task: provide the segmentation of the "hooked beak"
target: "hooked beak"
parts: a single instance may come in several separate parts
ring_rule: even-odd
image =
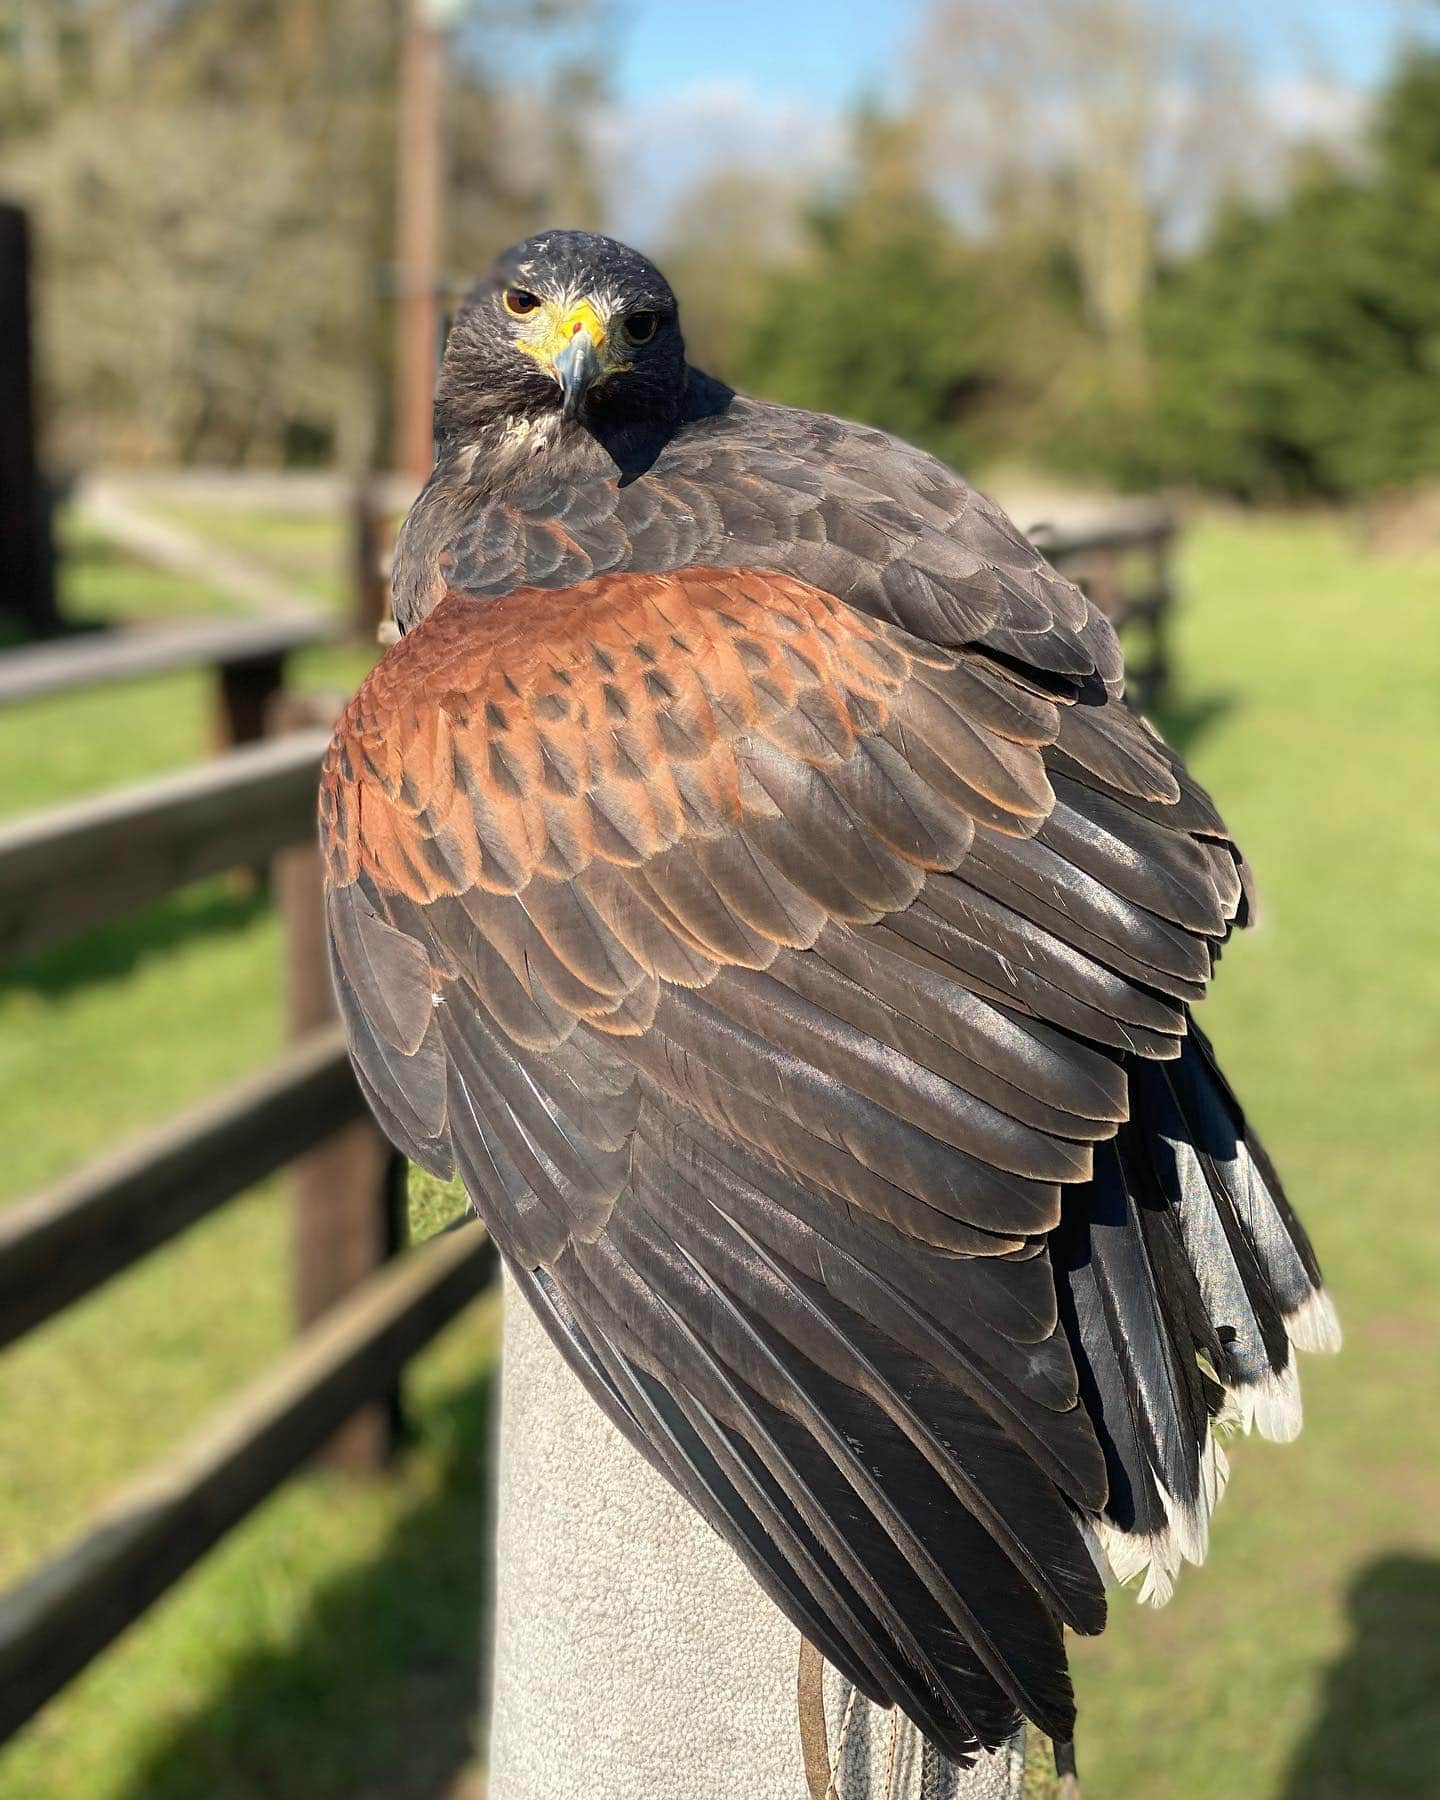
[[[554,357],[552,367],[562,391],[562,416],[567,421],[575,419],[591,386],[604,370],[597,341],[586,324],[576,322],[572,335]]]
[[[534,359],[556,381],[562,392],[562,415],[567,422],[578,418],[588,393],[600,382],[630,365],[617,361],[608,338],[606,320],[589,298],[581,298],[562,310],[561,304],[548,301],[533,327],[521,331],[515,348]]]

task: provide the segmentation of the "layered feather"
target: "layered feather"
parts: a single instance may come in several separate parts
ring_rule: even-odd
[[[629,1439],[715,1526],[804,1633],[872,1698],[900,1705],[952,1756],[1001,1741],[1023,1713],[1063,1739],[1074,1721],[1060,1628],[1100,1628],[1099,1563],[1161,1598],[1182,1559],[1198,1560],[1225,1471],[1210,1421],[1244,1413],[1278,1436],[1291,1419],[1289,1345],[1330,1335],[1313,1255],[1189,1017],[1227,931],[1251,906],[1245,869],[1207,797],[1113,694],[1120,670],[1108,629],[989,506],[910,453],[878,488],[858,439],[824,429],[834,459],[820,481],[801,427],[783,419],[764,457],[724,430],[612,492],[577,487],[487,510],[446,543],[447,598],[412,572],[429,610],[371,677],[342,720],[321,786],[334,970],[361,1084],[393,1139],[436,1173],[456,1169],[561,1350]],[[792,573],[738,564],[761,541]]]

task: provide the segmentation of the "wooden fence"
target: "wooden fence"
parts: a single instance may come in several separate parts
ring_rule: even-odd
[[[473,1222],[402,1255],[403,1168],[371,1123],[348,1065],[325,974],[315,813],[318,768],[328,734],[312,705],[279,694],[284,658],[306,638],[299,625],[270,622],[115,634],[19,652],[0,663],[0,706],[88,684],[205,663],[218,670],[219,737],[234,748],[205,766],[0,827],[0,960],[28,954],[117,919],[206,874],[270,863],[285,930],[292,1044],[270,1067],[0,1213],[0,1346],[14,1341],[264,1177],[293,1162],[297,1167],[297,1293],[302,1332],[290,1350],[188,1440],[103,1507],[71,1544],[0,1600],[0,1741],[9,1736],[295,1469],[323,1450],[354,1466],[384,1459],[400,1372],[411,1355],[494,1279],[494,1248]],[[264,715],[292,729],[260,741]]]
[[[1031,528],[1029,535],[1050,561],[1074,581],[1126,637],[1127,692],[1142,709],[1151,707],[1161,698],[1171,677],[1170,627],[1175,595],[1172,566],[1178,523],[1172,508],[1160,502],[1137,501],[1110,505],[1091,517]]]
[[[1172,560],[1179,527],[1175,510],[1163,500],[1135,499],[1056,507],[1038,524],[1036,495],[1007,495],[1003,488],[997,496],[1052,562],[1074,580],[1126,635],[1129,689],[1142,706],[1151,706],[1162,692],[1170,674],[1170,627],[1174,596]],[[348,518],[348,578],[351,628],[368,641],[380,626],[382,641],[393,641],[393,626],[384,625],[389,605],[390,552],[396,523],[414,499],[415,483],[398,476],[372,476],[355,483],[333,475],[280,476],[249,472],[196,471],[127,479],[125,489],[141,506],[175,496],[214,507],[292,509],[300,513],[343,512]]]

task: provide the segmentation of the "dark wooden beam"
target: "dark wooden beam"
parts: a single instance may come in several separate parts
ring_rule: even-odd
[[[31,953],[123,916],[196,879],[240,866],[257,867],[281,848],[315,838],[317,773],[330,734],[322,728],[246,747],[181,774],[26,818],[0,829],[0,961]]]
[[[340,1029],[333,1026],[296,1045],[259,1076],[242,1083],[93,1162],[49,1190],[0,1210],[0,1347],[21,1336],[238,1193],[350,1126],[364,1114],[364,1103],[353,1078]]]
[[[1093,526],[1070,528],[1036,529],[1029,535],[1051,563],[1059,564],[1091,552],[1102,551],[1125,551],[1145,548],[1174,537],[1178,528],[1174,517],[1167,508],[1157,507],[1141,516],[1119,518],[1112,523],[1098,523]]]
[[[439,293],[443,195],[444,36],[430,0],[404,0],[396,193],[397,286],[393,465],[419,483],[427,477],[434,461],[433,401],[440,318]]]
[[[9,614],[28,634],[43,635],[57,630],[49,499],[39,465],[35,429],[29,279],[30,251],[27,215],[17,206],[0,202],[0,611]]]
[[[394,531],[391,515],[385,510],[379,484],[368,477],[357,482],[351,501],[351,560],[352,618],[355,634],[362,643],[373,644],[390,611],[390,566],[393,549]]]
[[[217,670],[218,690],[217,747],[222,751],[257,740],[266,734],[266,722],[276,698],[284,688],[284,655],[267,655],[246,660],[222,663]]]
[[[0,1742],[8,1737],[157,1599],[221,1537],[315,1452],[360,1405],[391,1387],[407,1360],[494,1279],[496,1253],[480,1226],[472,1221],[392,1263],[330,1312],[195,1436],[101,1510],[77,1542],[0,1600]]]

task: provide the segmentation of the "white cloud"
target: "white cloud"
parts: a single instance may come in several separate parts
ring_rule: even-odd
[[[767,173],[803,192],[843,170],[848,140],[844,116],[796,95],[766,93],[741,80],[708,80],[642,103],[608,111],[597,121],[595,147],[603,162],[611,226],[622,238],[653,243],[687,193],[708,174],[721,167]]]
[[[1373,96],[1369,91],[1321,77],[1294,76],[1273,80],[1262,89],[1263,110],[1276,131],[1289,142],[1316,141],[1342,149],[1357,147],[1369,116]]]

